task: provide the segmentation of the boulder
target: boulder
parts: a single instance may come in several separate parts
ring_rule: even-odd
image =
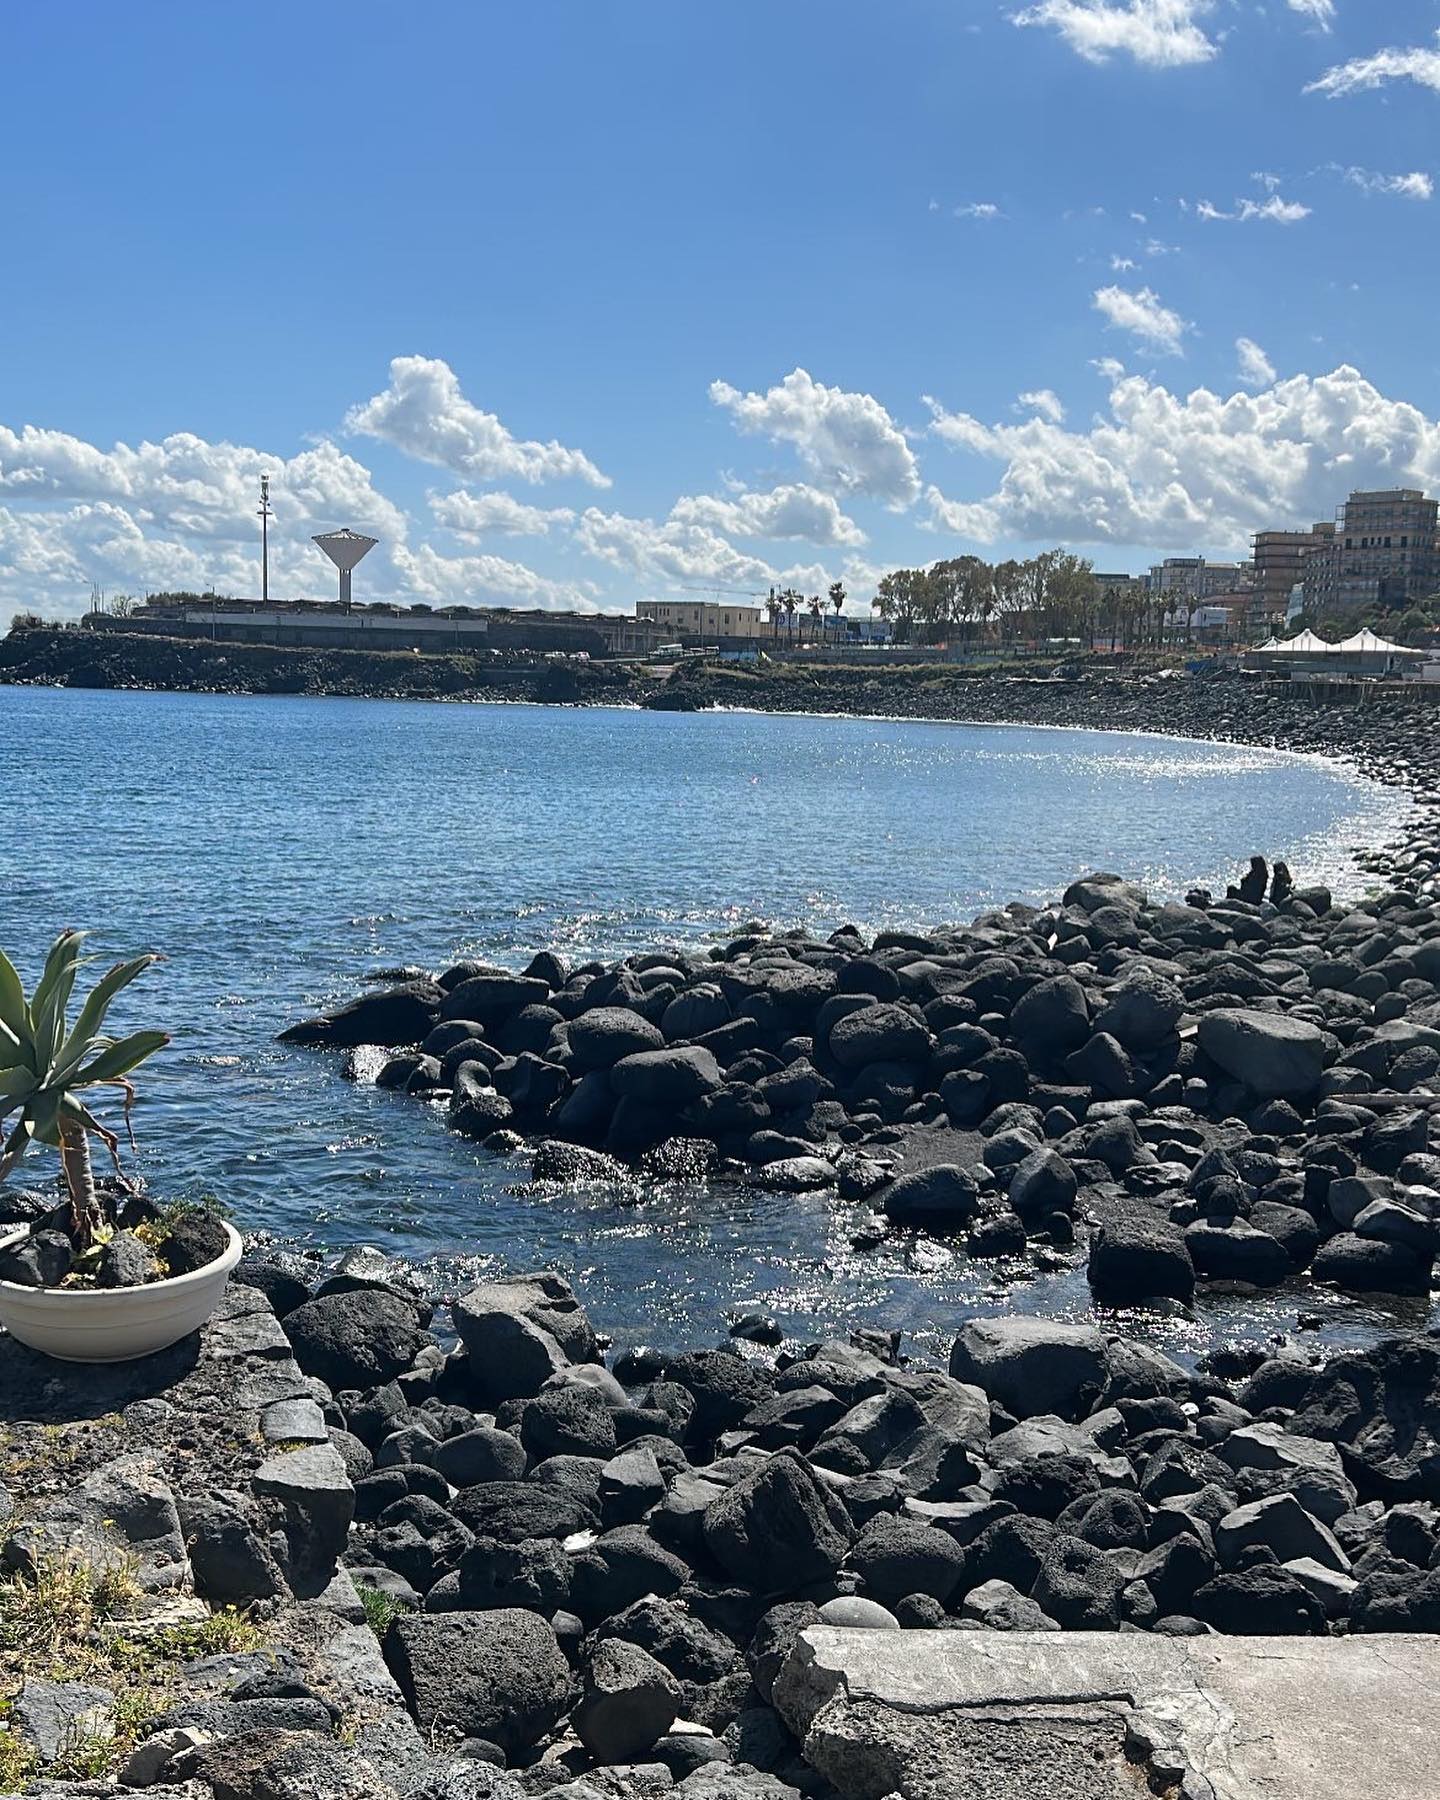
[[[1089,1014],[1084,991],[1072,975],[1065,974],[1041,981],[1027,990],[1012,1010],[1009,1022],[1011,1033],[1028,1052],[1043,1059],[1058,1061],[1063,1055],[1078,1048],[1090,1034]]]
[[[1091,1242],[1087,1276],[1095,1297],[1102,1305],[1125,1306],[1164,1296],[1188,1304],[1194,1296],[1195,1269],[1183,1230],[1147,1207],[1136,1206],[1109,1213]]]
[[[398,1296],[377,1290],[357,1289],[325,1295],[304,1303],[286,1316],[282,1326],[303,1371],[324,1381],[332,1390],[375,1388],[409,1367],[417,1351],[431,1339],[421,1328],[415,1308]]]
[[[1048,1617],[1038,1603],[1004,1580],[991,1579],[971,1588],[964,1597],[960,1615],[965,1619],[977,1621],[990,1630],[1021,1632],[1058,1631],[1060,1627],[1055,1620]]]
[[[1046,1550],[1030,1596],[1049,1617],[1068,1630],[1113,1630],[1120,1618],[1120,1595],[1125,1579],[1105,1552],[1084,1540],[1059,1532]]]
[[[848,1014],[836,1021],[830,1032],[829,1049],[836,1062],[844,1069],[857,1071],[879,1062],[903,1064],[928,1060],[933,1041],[925,1022],[901,1004],[878,1003]]]
[[[496,1481],[517,1481],[523,1475],[526,1462],[525,1450],[519,1440],[509,1433],[481,1426],[446,1439],[434,1449],[433,1465],[452,1487],[459,1489]]]
[[[1310,1269],[1314,1280],[1333,1283],[1349,1291],[1422,1295],[1430,1292],[1434,1255],[1402,1243],[1342,1231],[1319,1248]]]
[[[53,1762],[82,1739],[111,1739],[115,1733],[115,1693],[104,1687],[72,1681],[57,1681],[26,1675],[10,1707],[7,1722],[9,1731],[31,1748],[42,1762]]]
[[[483,1063],[464,1062],[455,1073],[448,1109],[449,1122],[453,1129],[480,1142],[496,1131],[508,1128],[515,1116],[515,1110],[510,1100],[493,1087],[491,1072]]]
[[[1024,1157],[1014,1168],[1008,1195],[1011,1207],[1022,1219],[1034,1221],[1056,1211],[1068,1212],[1073,1209],[1078,1189],[1077,1178],[1069,1162],[1053,1150],[1041,1147]]]
[[[1211,1220],[1202,1220],[1186,1228],[1183,1237],[1197,1275],[1207,1279],[1244,1281],[1258,1286],[1273,1286],[1287,1280],[1292,1272],[1292,1262],[1288,1253],[1276,1239],[1238,1219],[1224,1224]]]
[[[1349,1574],[1349,1560],[1325,1525],[1306,1511],[1292,1492],[1276,1493],[1234,1509],[1219,1520],[1212,1531],[1216,1551],[1223,1566],[1236,1567],[1243,1559],[1243,1553],[1259,1544],[1271,1549],[1280,1563],[1308,1557],[1335,1571]]]
[[[1173,1033],[1184,1010],[1184,1000],[1179,988],[1145,964],[1136,962],[1107,993],[1106,1002],[1095,1019],[1095,1030],[1112,1036],[1128,1051],[1141,1054],[1156,1048]]]
[[[909,1594],[928,1594],[945,1606],[958,1589],[965,1570],[965,1551],[947,1533],[923,1522],[883,1514],[870,1521],[850,1552],[848,1565],[863,1579],[866,1596],[888,1608]]]
[[[1440,1501],[1440,1341],[1418,1336],[1388,1338],[1368,1350],[1333,1355],[1323,1370],[1317,1372],[1286,1430],[1297,1437],[1317,1439],[1337,1446],[1347,1472],[1365,1498],[1378,1497],[1387,1501],[1425,1499]]]
[[[534,1181],[604,1183],[608,1184],[629,1180],[631,1171],[617,1158],[600,1151],[554,1139],[546,1139],[537,1144],[533,1154],[531,1174]]]
[[[735,1482],[707,1507],[702,1525],[707,1548],[727,1574],[757,1594],[787,1593],[828,1577],[843,1563],[854,1532],[844,1507],[820,1481],[803,1457],[786,1449],[765,1460],[758,1469]]]
[[[571,1021],[568,1030],[570,1053],[578,1068],[584,1071],[609,1069],[624,1058],[643,1052],[662,1048],[666,1040],[662,1030],[638,1013],[625,1007],[606,1006],[589,1009]]]
[[[596,1644],[584,1668],[581,1698],[572,1715],[572,1726],[590,1754],[603,1764],[631,1763],[639,1761],[671,1727],[677,1715],[681,1693],[679,1683],[663,1665],[638,1645],[615,1638],[603,1638]]]
[[[455,1329],[466,1349],[470,1376],[487,1399],[531,1398],[552,1375],[562,1372],[571,1362],[598,1361],[599,1351],[595,1334],[567,1282],[552,1271],[476,1285],[456,1300],[451,1310]]]
[[[610,1071],[612,1089],[622,1100],[631,1099],[645,1106],[667,1112],[685,1108],[722,1085],[722,1075],[713,1053],[701,1046],[685,1045],[645,1051],[622,1058]]]
[[[444,995],[435,983],[427,979],[409,981],[362,994],[326,1014],[294,1024],[279,1035],[280,1043],[348,1048],[366,1044],[387,1047],[418,1044],[425,1039],[437,1020]]]
[[[1192,1614],[1226,1634],[1265,1636],[1308,1635],[1324,1633],[1326,1609],[1301,1579],[1274,1563],[1218,1575],[1198,1587],[1193,1595]]]
[[[493,1027],[527,1006],[542,1003],[548,999],[550,991],[547,983],[537,978],[498,972],[487,972],[470,977],[448,991],[439,1013],[442,1020],[466,1020],[478,1022],[485,1027]]]
[[[667,1006],[661,1017],[660,1026],[665,1042],[691,1041],[707,1032],[718,1029],[730,1021],[731,1011],[722,989],[714,983],[698,983],[676,996]]]
[[[1216,1065],[1260,1098],[1301,1098],[1314,1093],[1324,1071],[1324,1036],[1317,1026],[1291,1016],[1244,1008],[1211,1011],[1201,1016],[1198,1032],[1199,1046]]]
[[[406,1615],[394,1620],[384,1642],[385,1655],[423,1734],[448,1731],[496,1743],[512,1757],[521,1756],[539,1742],[563,1717],[570,1697],[571,1672],[551,1625],[535,1613],[516,1608],[504,1608],[493,1611]]]
[[[974,1220],[979,1208],[978,1188],[974,1175],[957,1165],[939,1164],[899,1177],[879,1197],[886,1216],[897,1225],[946,1230],[960,1229]]]
[[[1083,1418],[1106,1383],[1107,1367],[1104,1339],[1096,1328],[1021,1316],[976,1320],[964,1325],[952,1348],[949,1364],[951,1376],[978,1387],[1021,1420],[1050,1412],[1070,1420]]]

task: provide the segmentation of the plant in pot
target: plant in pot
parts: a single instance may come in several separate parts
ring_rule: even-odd
[[[54,942],[35,990],[28,999],[14,965],[0,952],[0,1124],[4,1129],[0,1184],[5,1181],[33,1142],[58,1150],[66,1199],[54,1210],[14,1229],[0,1229],[0,1323],[22,1343],[67,1361],[118,1361],[161,1350],[197,1328],[213,1311],[242,1249],[239,1233],[205,1207],[162,1210],[123,1178],[117,1137],[92,1112],[86,1098],[99,1087],[123,1092],[126,1130],[134,1094],[130,1073],[170,1039],[160,1030],[137,1031],[118,1040],[103,1033],[106,1012],[117,994],[159,958],[150,954],[113,966],[97,983],[68,1031],[65,1017],[82,959],[83,933],[66,930]],[[95,1180],[91,1142],[97,1139],[111,1158],[116,1179],[105,1185]]]

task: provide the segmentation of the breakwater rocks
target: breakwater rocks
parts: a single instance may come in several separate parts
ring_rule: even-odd
[[[595,664],[548,661],[538,653],[426,655],[348,650],[299,650],[132,633],[27,628],[0,638],[0,683],[86,688],[179,691],[242,695],[290,695],[583,704],[633,698],[630,674]]]
[[[288,1263],[259,1256],[243,1272],[274,1295],[299,1365],[328,1391],[323,1415],[354,1487],[354,1519],[343,1559],[352,1582],[389,1603],[381,1650],[427,1743],[508,1764],[523,1791],[590,1797],[665,1789],[728,1800],[825,1792],[774,1708],[775,1685],[802,1631],[813,1624],[887,1631],[1120,1631],[1293,1635],[1440,1630],[1440,1340],[1418,1335],[1317,1365],[1296,1354],[1220,1352],[1192,1372],[1152,1349],[1092,1328],[1016,1318],[972,1321],[958,1333],[946,1372],[909,1365],[883,1332],[824,1342],[768,1359],[730,1346],[672,1354],[627,1351],[609,1365],[574,1293],[553,1273],[481,1285],[454,1302],[449,1352],[424,1338],[425,1311],[399,1286],[343,1272],[313,1298]]]
[[[1189,1370],[1152,1347],[1088,1327],[1020,1318],[974,1320],[959,1330],[945,1371],[909,1363],[897,1335],[873,1331],[769,1354],[749,1348],[627,1352],[610,1360],[567,1283],[549,1271],[473,1287],[439,1320],[402,1271],[362,1252],[316,1283],[312,1266],[277,1251],[251,1251],[220,1310],[197,1337],[141,1363],[69,1372],[0,1337],[6,1401],[0,1755],[17,1791],[90,1800],[146,1789],[161,1800],[517,1800],[643,1800],[834,1800],[776,1706],[803,1676],[809,1627],[961,1632],[1145,1631],[1171,1636],[1437,1632],[1440,1622],[1440,1336],[1419,1334],[1329,1359],[1223,1350]]]
[[[376,988],[283,1034],[291,1043],[348,1047],[385,1088],[445,1104],[454,1130],[508,1153],[529,1142],[535,1182],[734,1179],[781,1191],[833,1189],[874,1209],[860,1245],[897,1232],[941,1233],[1003,1270],[1088,1256],[1089,1282],[1100,1303],[1188,1305],[1206,1283],[1265,1288],[1316,1281],[1351,1291],[1428,1296],[1440,1234],[1440,855],[1433,838],[1413,837],[1399,855],[1406,872],[1382,895],[1345,907],[1316,887],[1286,891],[1282,902],[1192,895],[1162,906],[1113,874],[1084,877],[1047,909],[1015,905],[954,929],[866,938],[846,927],[823,941],[756,928],[707,953],[673,949],[575,969],[546,951],[519,974],[471,962]]]

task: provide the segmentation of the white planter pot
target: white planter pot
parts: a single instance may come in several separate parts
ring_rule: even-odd
[[[0,1279],[0,1323],[21,1343],[57,1359],[72,1362],[118,1362],[141,1357],[168,1347],[200,1327],[214,1310],[243,1249],[240,1233],[226,1223],[227,1248],[219,1258],[198,1270],[138,1287],[78,1290],[34,1288]],[[0,1251],[25,1238],[28,1227],[0,1235]]]

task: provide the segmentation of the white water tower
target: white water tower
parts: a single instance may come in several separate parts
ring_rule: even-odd
[[[379,541],[346,528],[332,532],[314,535],[312,540],[336,566],[339,572],[339,601],[348,609],[351,603],[351,573],[356,566]]]

